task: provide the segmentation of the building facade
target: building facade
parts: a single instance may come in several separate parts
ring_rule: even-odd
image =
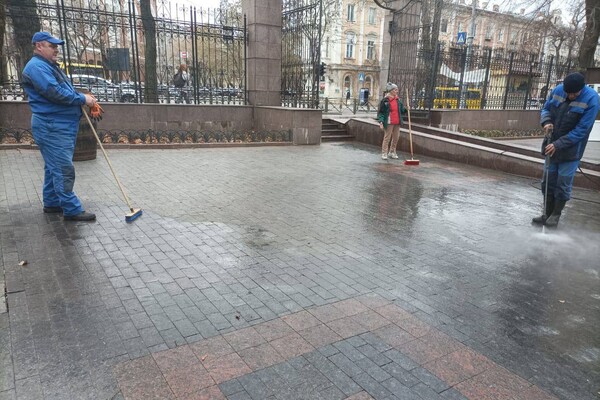
[[[378,100],[381,91],[379,86],[383,44],[382,40],[384,29],[384,11],[371,0],[341,0],[331,5],[325,12],[325,32],[323,41],[321,45],[321,61],[326,64],[326,72],[320,83],[320,96],[332,99],[360,98],[364,100],[366,93],[369,99]]]

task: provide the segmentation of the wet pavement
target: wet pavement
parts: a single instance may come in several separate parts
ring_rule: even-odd
[[[275,147],[219,149],[110,151],[111,158],[135,205],[144,209],[144,215],[131,224],[124,223],[125,208],[104,160],[77,163],[77,190],[88,210],[98,213],[97,223],[66,223],[58,216],[41,213],[40,195],[43,167],[38,151],[0,151],[0,262],[5,273],[8,312],[0,313],[0,399],[131,399],[165,398],[198,399],[596,399],[600,390],[600,212],[600,193],[575,188],[558,230],[545,234],[530,225],[530,218],[540,212],[542,198],[534,180],[422,157],[419,167],[406,167],[399,161],[381,161],[378,148],[355,144],[328,144],[317,147]]]

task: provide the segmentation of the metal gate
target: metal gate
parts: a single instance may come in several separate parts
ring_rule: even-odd
[[[282,34],[282,67],[281,90],[282,105],[287,106],[309,108],[317,108],[319,103],[319,71],[322,33],[321,29],[322,11],[322,0],[284,0],[283,9]]]

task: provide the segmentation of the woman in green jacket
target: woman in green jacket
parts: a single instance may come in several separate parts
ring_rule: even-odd
[[[406,110],[403,105],[398,96],[398,85],[389,82],[386,86],[386,95],[380,103],[378,113],[378,119],[380,128],[384,130],[384,137],[382,145],[382,159],[387,160],[388,156],[393,159],[398,159],[396,151],[399,135],[399,129],[402,122],[402,115]]]

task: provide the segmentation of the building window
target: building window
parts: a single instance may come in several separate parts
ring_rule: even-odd
[[[326,38],[325,47],[325,57],[328,58],[329,58],[330,39],[329,37]]]
[[[510,44],[516,44],[517,40],[517,32],[511,32],[510,39]]]
[[[504,31],[505,30],[501,29],[498,32],[498,41],[501,42],[503,41]]]
[[[462,22],[458,22],[458,32],[463,32],[463,29]]]
[[[368,23],[372,25],[374,25],[376,22],[376,8],[372,7],[369,8],[368,17]]]
[[[346,52],[345,57],[348,58],[353,58],[354,56],[354,47],[356,40],[356,35],[353,33],[348,33],[346,36]]]
[[[489,41],[492,39],[493,31],[493,25],[488,25],[485,32],[485,40]]]
[[[354,12],[355,10],[355,5],[353,4],[348,4],[347,7],[347,21],[354,22],[355,20]]]
[[[375,39],[371,38],[370,37],[367,41],[367,59],[370,60],[374,60],[375,58]]]
[[[447,33],[448,25],[448,20],[446,19],[442,19],[441,21],[441,25],[440,30],[442,33]]]

